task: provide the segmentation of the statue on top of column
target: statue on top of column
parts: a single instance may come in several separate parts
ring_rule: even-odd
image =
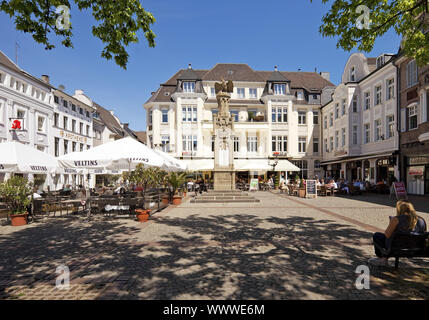
[[[215,89],[216,95],[218,102],[219,112],[219,116],[224,117],[229,117],[229,103],[230,95],[233,91],[233,82],[231,81],[226,82],[223,78],[221,83],[215,83]]]

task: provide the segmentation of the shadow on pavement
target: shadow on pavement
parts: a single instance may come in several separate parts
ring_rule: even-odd
[[[224,215],[204,217],[190,216],[185,219],[172,216],[156,221],[159,226],[171,227],[179,232],[171,232],[160,241],[149,243],[132,242],[124,239],[124,235],[130,236],[146,231],[138,225],[132,226],[120,221],[93,221],[87,224],[77,223],[68,219],[52,219],[48,222],[7,235],[0,236],[0,298],[21,298],[8,289],[22,284],[31,289],[43,282],[53,286],[51,291],[55,292],[56,267],[60,264],[68,265],[71,273],[71,283],[85,283],[89,291],[97,292],[97,299],[321,299],[361,299],[424,298],[429,295],[427,282],[406,280],[424,270],[404,268],[400,271],[371,269],[371,290],[356,290],[356,266],[367,263],[368,255],[363,249],[362,242],[369,243],[372,234],[327,220],[317,220],[305,217],[270,217],[265,219],[243,213],[229,216]],[[30,298],[39,299],[37,290]],[[64,297],[73,299],[72,295]]]

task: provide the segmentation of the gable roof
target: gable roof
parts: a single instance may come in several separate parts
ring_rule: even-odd
[[[126,136],[125,132],[120,124],[117,120],[111,113],[111,112],[102,107],[98,104],[96,102],[92,102],[96,108],[96,110],[99,115],[100,119],[109,130],[114,133],[122,137]]]
[[[265,81],[255,71],[246,64],[234,64],[218,63],[210,70],[204,75],[202,80],[209,81],[219,81],[223,79],[225,80],[238,81],[261,82]]]

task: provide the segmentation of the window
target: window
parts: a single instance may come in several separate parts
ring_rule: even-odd
[[[418,112],[417,105],[414,105],[408,108],[409,126],[409,130],[416,129],[418,125],[417,116]]]
[[[256,99],[257,97],[257,89],[255,88],[250,88],[249,91],[249,97],[252,99]]]
[[[299,137],[298,142],[298,152],[301,153],[305,153],[306,151],[306,137]]]
[[[230,112],[231,116],[235,117],[234,118],[234,121],[237,122],[238,122],[239,118],[239,111],[237,110],[231,110]]]
[[[356,81],[355,78],[355,67],[352,67],[350,70],[350,74],[349,81],[352,82]]]
[[[195,82],[184,82],[183,85],[183,92],[190,93],[196,92],[195,91]]]
[[[272,122],[285,123],[289,122],[288,121],[287,111],[287,107],[273,107],[272,110]]]
[[[339,145],[339,131],[337,131],[339,130],[335,131],[335,148],[338,149]]]
[[[247,151],[250,152],[257,152],[258,150],[258,140],[257,136],[248,136],[247,141]]]
[[[84,151],[84,144],[81,143],[80,146],[80,152]],[[87,149],[89,149],[89,146],[87,146]]]
[[[407,64],[407,86],[410,87],[416,84],[417,82],[417,67],[415,59]]]
[[[318,111],[313,111],[313,123],[314,125],[318,125],[319,123],[319,115]]]
[[[352,99],[352,112],[356,113],[357,111],[358,113],[358,104],[357,97],[358,99],[357,95],[354,95]]]
[[[234,148],[234,152],[239,152],[240,148],[240,141],[239,137],[235,136],[233,138]]]
[[[313,138],[313,153],[315,154],[319,153],[319,138]]]
[[[73,119],[72,122],[72,132],[76,132],[76,120]]]
[[[303,93],[302,91],[297,91],[297,100],[304,100]]]
[[[321,164],[319,160],[315,160],[314,163],[314,169],[320,169],[321,168]]]
[[[364,144],[366,144],[370,142],[370,124],[365,124],[364,127]]]
[[[379,119],[377,120],[375,120],[374,125],[375,132],[374,133],[374,141],[376,142],[380,140],[381,140],[381,136],[382,132],[381,127],[381,120]]]
[[[72,104],[72,111],[75,112],[76,112],[76,105]]]
[[[197,122],[197,108],[195,107],[183,107],[182,110],[182,121],[191,123],[193,122]]]
[[[329,152],[328,143],[326,137],[324,140],[325,152]]]
[[[327,129],[327,116],[324,116],[324,128]]]
[[[164,108],[164,109],[161,110],[162,114],[162,123],[168,123],[168,114],[169,110]]]
[[[245,97],[245,89],[243,88],[237,88],[237,97],[240,99],[244,99]]]
[[[215,150],[215,136],[213,135],[211,139],[211,151],[214,152]]]
[[[191,152],[193,151],[197,151],[197,136],[187,135],[183,135],[182,137],[183,147],[183,151]]]
[[[37,131],[40,132],[45,132],[45,117],[39,116],[37,117],[38,123],[38,127]]]
[[[170,138],[167,134],[166,136],[161,136],[161,143],[162,151],[164,152],[168,152],[166,153],[170,152]]]
[[[54,113],[54,125],[55,127],[59,127],[59,115],[58,113]]]
[[[82,136],[83,134],[83,123],[80,123],[79,126],[79,132]]]
[[[18,109],[17,112],[17,118],[21,119],[26,120],[26,111],[22,109]],[[26,129],[27,127],[26,121],[23,121],[23,129]]]
[[[87,112],[85,113],[87,118],[90,118],[90,114],[89,111],[85,111]]]
[[[330,151],[333,152],[334,148],[334,138],[332,137],[330,137]]]
[[[381,104],[382,100],[382,87],[383,86],[379,85],[375,87],[375,100],[374,105],[376,106],[380,104]]]
[[[339,103],[335,104],[335,119],[338,119],[339,117],[339,104],[337,104]]]
[[[5,79],[5,77],[3,73],[0,73],[0,83],[3,84]]]
[[[388,139],[394,137],[394,132],[395,126],[394,119],[394,115],[390,115],[386,117],[386,122],[387,126],[386,127],[386,138]]]
[[[68,119],[65,115],[63,118],[63,128],[66,130],[68,130]]]
[[[394,98],[395,94],[394,93],[395,86],[394,83],[394,79],[389,79],[387,80],[386,81],[386,100],[390,100],[390,99]]]
[[[63,100],[63,106],[66,108],[68,108],[68,102],[65,100]]]
[[[370,96],[370,92],[365,92],[364,95],[364,110],[366,110],[370,109],[370,105],[371,101]]]
[[[80,106],[79,109],[79,114],[83,115],[83,110]]]
[[[354,125],[352,131],[352,133],[353,145],[357,145],[358,143],[358,126],[356,125]]]
[[[302,125],[306,124],[306,111],[298,111],[298,124]]]
[[[72,152],[76,152],[77,150],[76,149],[77,143],[76,142],[72,142]]]
[[[68,152],[68,140],[64,140],[64,154],[67,154]]]
[[[300,169],[299,176],[303,179],[307,179],[308,177],[308,162],[305,160],[293,160],[295,161],[291,161],[291,163],[298,167]]]
[[[59,104],[59,97],[58,96],[54,96],[54,102],[57,104]]]
[[[3,121],[4,117],[4,101],[0,100],[0,124],[3,123],[4,119]],[[1,143],[1,139],[0,141]]]
[[[287,152],[287,136],[272,136],[272,152]]]
[[[342,140],[341,138],[341,143],[342,147],[345,147],[346,141],[346,129],[344,128],[342,128],[341,132]]]
[[[86,125],[86,135],[89,136],[90,134],[90,126],[88,125]]]
[[[333,114],[331,111],[330,116],[330,127],[334,126],[333,125]]]
[[[210,88],[210,93],[211,97],[216,97],[216,95],[215,88],[213,87]]]
[[[151,109],[149,109],[149,117],[148,121],[149,125],[152,125],[153,119],[153,110]]]
[[[341,111],[341,116],[344,116],[346,112],[346,100],[344,99],[342,100]]]
[[[59,138],[56,138],[55,136],[54,141],[54,151],[55,157],[58,157],[59,155]]]
[[[87,147],[87,151],[88,150],[92,147],[89,145],[85,146]]]
[[[285,84],[274,84],[274,91],[275,95],[285,95],[286,90],[285,89]]]

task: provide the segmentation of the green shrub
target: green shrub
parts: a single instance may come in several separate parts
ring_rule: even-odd
[[[29,197],[32,193],[32,186],[26,178],[15,176],[4,182],[0,184],[0,197],[5,203],[8,209],[10,214],[21,214],[26,212],[28,207],[31,203],[31,197]]]

